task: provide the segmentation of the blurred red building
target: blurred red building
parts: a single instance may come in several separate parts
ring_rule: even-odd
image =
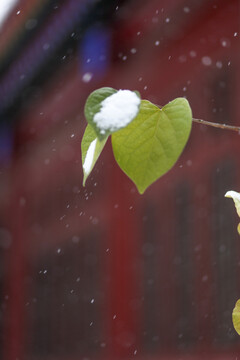
[[[2,27],[0,62],[1,171],[0,178],[0,237],[1,275],[0,279],[1,315],[0,320],[1,358],[5,360],[61,359],[65,360],[106,358],[111,359],[238,359],[240,342],[232,327],[231,312],[240,294],[240,242],[236,231],[237,220],[232,204],[224,198],[225,191],[239,188],[239,135],[194,124],[190,141],[175,168],[149,188],[141,197],[131,182],[115,164],[109,143],[101,156],[85,189],[82,185],[80,142],[86,124],[83,113],[84,102],[91,91],[102,86],[138,90],[143,97],[162,105],[178,96],[186,96],[192,106],[194,117],[235,125],[239,124],[240,107],[239,34],[240,5],[238,0],[220,1],[193,0],[103,1],[48,1],[20,0]]]

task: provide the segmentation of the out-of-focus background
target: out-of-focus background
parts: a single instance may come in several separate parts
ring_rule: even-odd
[[[82,185],[80,142],[86,123],[83,112],[84,102],[91,91],[103,86],[140,91],[142,97],[162,106],[179,95],[188,98],[194,117],[220,123],[240,125],[240,53],[239,48],[240,0],[149,0],[7,0],[0,3],[0,358],[4,360],[52,360],[137,359],[152,360],[239,359],[240,339],[232,327],[231,312],[240,294],[240,240],[236,230],[238,221],[232,201],[223,198],[226,190],[240,190],[240,134],[194,124],[190,140],[175,167],[140,196],[133,184],[115,164],[109,142],[84,189]]]

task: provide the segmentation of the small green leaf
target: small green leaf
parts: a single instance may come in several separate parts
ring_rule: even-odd
[[[120,90],[118,91],[112,88],[106,87],[105,88],[101,88],[91,93],[86,102],[84,111],[86,118],[88,122],[94,129],[99,139],[102,140],[109,135],[114,132],[126,126],[135,118],[138,113],[140,104],[140,93],[127,90]]]
[[[97,137],[95,132],[91,125],[87,125],[87,126],[84,133],[81,144],[82,158],[82,164],[84,177],[83,178],[83,186],[85,186],[86,181],[94,166],[106,143],[107,140],[107,136],[104,140],[100,141]]]
[[[237,301],[232,313],[232,319],[234,327],[237,333],[240,335],[240,300]]]
[[[104,87],[99,89],[92,92],[87,99],[86,103],[85,104],[84,113],[88,123],[93,127],[96,133],[100,140],[104,140],[102,139],[110,134],[101,134],[93,119],[94,119],[95,114],[99,113],[101,109],[101,104],[103,100],[117,92],[118,91],[110,87]]]
[[[132,180],[136,185],[140,193],[143,193],[147,187],[164,174],[175,164],[181,153],[188,139],[191,130],[192,118],[192,114],[191,109],[187,100],[183,98],[177,98],[160,109],[148,101],[142,99],[139,113],[135,119],[125,128],[120,130],[112,135],[112,145],[115,158],[120,167]]]

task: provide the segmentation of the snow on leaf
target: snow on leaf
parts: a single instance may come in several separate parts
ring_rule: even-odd
[[[89,173],[92,165],[93,163],[94,154],[96,146],[97,138],[95,138],[90,144],[89,148],[88,148],[86,156],[83,164],[83,168],[85,172],[85,173]]]
[[[240,193],[235,191],[228,191],[225,195],[225,197],[230,198],[232,198],[234,202],[238,216],[240,217]],[[239,222],[237,229],[237,230],[240,235],[240,224]]]
[[[127,90],[116,90],[112,88],[107,87],[96,90],[90,94],[86,102],[84,111],[88,123],[92,125],[99,139],[102,140],[109,135],[128,125],[137,115],[139,110],[141,100],[138,92]]]
[[[225,197],[230,198],[232,198],[235,204],[236,210],[239,217],[240,217],[240,193],[235,191],[228,191],[225,195]]]
[[[138,112],[140,103],[140,99],[137,94],[129,90],[119,90],[118,92],[108,97],[101,103],[101,107],[100,112],[95,114],[93,120],[96,124],[102,134],[106,134],[106,131],[114,132],[128,125],[136,116]]]
[[[83,178],[83,186],[85,186],[86,181],[92,170],[107,141],[107,137],[101,141],[98,139],[94,130],[91,126],[92,125],[87,125],[87,126],[84,133],[81,144],[82,156],[82,164],[84,177]]]

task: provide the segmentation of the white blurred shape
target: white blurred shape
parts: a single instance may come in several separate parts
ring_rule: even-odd
[[[10,13],[14,7],[18,2],[20,0],[1,0],[0,11],[0,30],[4,22],[7,18]]]

